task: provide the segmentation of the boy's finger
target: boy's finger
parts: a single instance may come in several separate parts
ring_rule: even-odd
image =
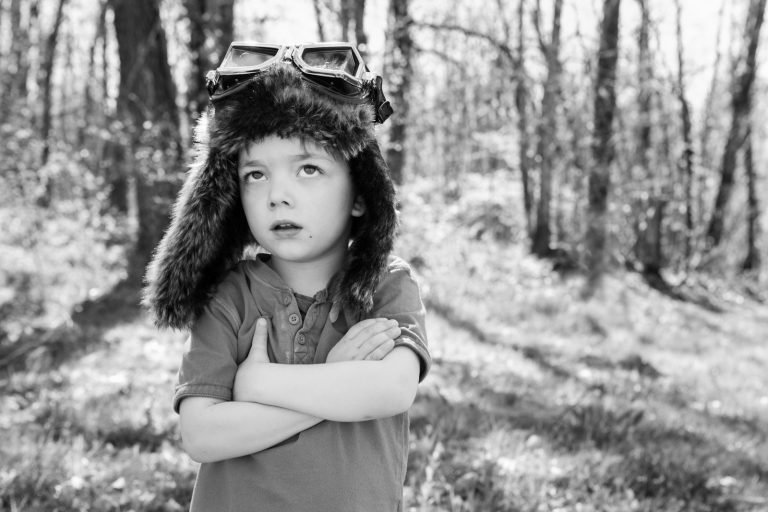
[[[355,337],[359,335],[363,331],[382,322],[385,319],[377,318],[369,318],[361,321],[352,326],[347,332],[347,336],[351,337]]]
[[[377,361],[382,359],[392,351],[395,345],[394,340],[390,339],[387,339],[367,355],[366,355],[364,359]]]
[[[249,354],[260,355],[258,356],[266,357],[267,353],[267,320],[264,318],[259,318],[257,321]]]
[[[367,340],[381,333],[384,333],[397,325],[394,321],[386,319],[375,319],[378,321],[368,324],[351,336],[358,341],[359,346]]]
[[[390,342],[394,343],[394,338],[390,336],[385,332],[381,332],[369,338],[360,346],[360,358],[366,358],[367,355],[372,352],[379,347],[386,344]]]

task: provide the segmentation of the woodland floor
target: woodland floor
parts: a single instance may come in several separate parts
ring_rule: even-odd
[[[548,263],[529,257],[518,244],[488,239],[473,226],[458,229],[450,213],[419,203],[416,192],[405,201],[403,231],[398,252],[417,268],[428,309],[428,336],[434,363],[411,412],[411,448],[405,494],[408,511],[767,511],[768,502],[768,306],[751,296],[749,287],[700,278],[689,280],[686,290],[699,301],[679,301],[649,288],[636,273],[609,274],[602,291],[588,301],[581,300],[582,277],[555,274]],[[35,245],[22,245],[24,226],[11,224],[0,243],[0,320],[3,327],[0,356],[6,367],[0,374],[0,509],[14,511],[120,510],[182,511],[190,496],[196,466],[181,451],[170,399],[184,335],[157,332],[136,308],[98,299],[119,277],[122,242],[105,240],[100,229],[73,215],[57,218],[56,233],[41,233]],[[74,299],[94,298],[71,322],[66,321]],[[17,348],[36,339],[43,340],[22,353]],[[45,231],[52,220],[43,218],[36,225]]]

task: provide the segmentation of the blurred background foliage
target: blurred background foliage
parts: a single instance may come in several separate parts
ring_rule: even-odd
[[[398,250],[419,271],[430,313],[430,337],[437,364],[415,406],[406,498],[413,510],[761,510],[768,506],[766,426],[768,416],[766,278],[766,131],[765,0],[488,0],[300,0],[1,0],[0,7],[0,378],[3,384],[0,507],[10,510],[180,510],[189,498],[195,466],[180,452],[169,398],[183,334],[155,332],[136,304],[145,265],[168,222],[168,211],[183,179],[196,119],[208,104],[202,75],[216,66],[233,38],[288,43],[324,40],[353,40],[383,82],[396,113],[379,131],[400,194],[403,225]]]

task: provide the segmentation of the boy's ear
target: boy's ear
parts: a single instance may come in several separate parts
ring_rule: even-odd
[[[362,196],[358,195],[355,199],[352,209],[351,214],[354,217],[362,217],[365,213],[366,208],[365,207],[365,203]]]

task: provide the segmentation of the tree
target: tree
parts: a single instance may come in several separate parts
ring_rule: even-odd
[[[529,151],[530,145],[528,100],[529,102],[528,79],[525,69],[525,26],[524,22],[525,0],[519,0],[518,9],[518,24],[517,53],[514,67],[515,71],[515,104],[518,115],[517,124],[519,163],[523,193],[524,210],[527,234],[532,238],[533,231],[532,224],[532,202],[529,173],[531,165]],[[497,0],[500,16],[504,20],[501,0]],[[505,36],[509,41],[509,30],[505,23]]]
[[[756,54],[767,0],[751,0],[748,9],[744,37],[745,43],[744,47],[745,55],[737,64],[731,91],[731,123],[720,166],[720,183],[712,211],[711,217],[706,236],[706,249],[711,250],[719,245],[723,237],[725,226],[725,213],[733,188],[737,153],[746,139],[747,133],[748,116],[751,106],[752,85],[755,79],[757,63]]]
[[[699,152],[700,160],[704,167],[709,167],[711,158],[710,156],[711,150],[710,138],[713,129],[714,107],[715,98],[718,94],[719,90],[719,80],[720,64],[722,59],[721,42],[725,7],[728,0],[723,0],[718,15],[718,23],[715,40],[715,46],[716,50],[709,87],[707,92],[702,119],[702,127],[700,131]],[[701,202],[703,194],[699,193],[698,216],[697,220],[703,221],[703,206]],[[705,179],[704,174],[699,178],[702,186]],[[704,188],[700,186],[700,191]]]
[[[317,26],[318,31],[319,41],[326,41],[325,29],[324,24],[322,18],[322,13],[320,7],[320,0],[313,0],[313,4]]]
[[[539,22],[540,1],[538,0],[535,12],[536,21],[535,25],[538,36],[540,48],[545,58],[547,70],[547,76],[544,86],[541,111],[542,120],[538,126],[537,154],[539,158],[539,199],[537,205],[536,223],[532,243],[532,252],[541,257],[548,257],[552,250],[550,245],[551,231],[550,220],[552,192],[552,177],[557,155],[557,104],[559,97],[560,86],[561,66],[559,55],[560,49],[560,21],[562,9],[562,0],[554,0],[552,27],[549,42],[545,41],[542,35]]]
[[[657,276],[663,264],[662,237],[662,226],[667,199],[662,196],[656,166],[652,164],[653,156],[652,90],[653,68],[649,45],[650,23],[650,14],[646,0],[638,0],[641,13],[641,19],[638,35],[638,107],[639,113],[637,158],[639,170],[642,176],[639,181],[650,182],[650,192],[637,200],[640,205],[635,231],[634,253],[645,274],[652,274]]]
[[[59,0],[55,18],[51,31],[46,39],[43,62],[41,72],[42,105],[43,105],[41,128],[41,138],[43,143],[42,158],[41,158],[43,165],[48,161],[50,150],[49,137],[51,125],[51,79],[55,56],[57,42],[59,31],[63,17],[63,10],[67,0]],[[46,198],[43,202],[47,202]]]
[[[684,176],[685,202],[684,206],[685,212],[685,227],[684,260],[687,269],[692,255],[692,239],[694,227],[693,220],[693,183],[694,179],[693,164],[692,124],[689,105],[686,94],[684,75],[684,53],[682,33],[682,12],[680,0],[675,0],[676,10],[676,30],[678,67],[677,84],[677,95],[680,106],[680,114],[682,122],[683,150],[681,157],[680,167]]]
[[[109,0],[113,12],[120,62],[120,83],[117,104],[118,115],[126,125],[129,133],[128,150],[119,172],[135,181],[136,212],[138,219],[138,230],[135,248],[129,260],[127,282],[139,285],[148,259],[167,226],[169,209],[179,184],[178,114],[176,108],[176,91],[168,64],[165,35],[160,22],[158,0]]]
[[[21,98],[26,98],[27,91],[26,86],[29,69],[28,48],[30,44],[28,27],[22,23],[22,9],[26,3],[21,0],[11,0],[8,13],[9,21],[8,25],[12,32],[10,39],[10,50],[3,63],[4,70],[0,75],[0,119],[7,120],[10,112],[17,109],[20,104],[16,99]],[[28,6],[31,12],[37,10],[36,1]]]
[[[389,143],[386,151],[386,158],[394,181],[398,184],[402,184],[405,162],[405,148],[409,106],[408,102],[412,73],[412,65],[413,43],[410,32],[409,0],[390,0],[388,18],[388,23],[384,70],[384,74],[387,78],[387,94],[393,106],[395,113],[390,119]]]
[[[353,14],[355,30],[355,42],[364,59],[367,58],[367,47],[368,41],[364,26],[365,0],[352,1],[354,11]]]
[[[761,256],[757,246],[757,241],[759,237],[760,225],[759,219],[761,214],[757,195],[756,184],[757,179],[754,166],[753,155],[753,135],[750,122],[745,147],[744,163],[747,182],[747,254],[742,264],[742,270],[746,271],[759,269],[761,264]]]
[[[187,95],[188,111],[196,118],[205,108],[208,102],[208,95],[205,85],[204,77],[208,70],[215,69],[219,64],[233,38],[234,14],[233,10],[234,0],[183,0],[190,22],[190,34],[189,47],[192,64],[188,81],[188,91]]]
[[[594,127],[592,151],[594,161],[588,177],[588,193],[587,230],[585,235],[586,255],[586,262],[588,270],[588,293],[594,292],[604,272],[607,231],[607,208],[610,185],[610,168],[614,155],[613,132],[612,128],[616,101],[615,84],[618,53],[619,19],[620,0],[603,0],[603,15],[600,28],[600,43],[597,67],[597,77],[595,85],[594,114]]]

